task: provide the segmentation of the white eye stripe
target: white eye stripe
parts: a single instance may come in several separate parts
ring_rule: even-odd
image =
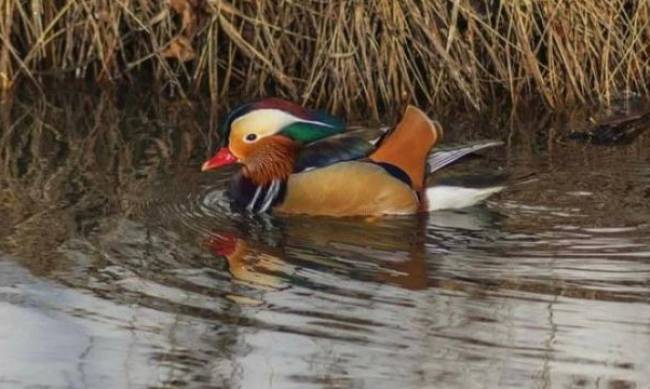
[[[251,132],[248,131],[255,131],[258,140],[264,137],[272,135],[284,127],[293,123],[304,123],[315,124],[326,127],[334,127],[335,125],[325,122],[317,120],[308,120],[297,117],[279,109],[266,108],[264,109],[258,109],[243,115],[234,120],[230,125],[231,133],[235,133],[239,138],[239,135],[244,142],[251,143],[246,141],[245,136]]]

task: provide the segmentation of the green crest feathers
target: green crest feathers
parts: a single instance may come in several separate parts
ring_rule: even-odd
[[[296,122],[287,126],[280,131],[278,134],[286,136],[298,142],[305,144],[313,142],[342,132],[345,126],[333,126],[310,122]]]

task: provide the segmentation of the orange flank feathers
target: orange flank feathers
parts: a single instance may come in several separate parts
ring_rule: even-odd
[[[332,216],[371,215],[392,214],[396,215],[413,214],[418,210],[418,198],[414,191],[403,182],[387,173],[383,168],[370,162],[349,161],[334,164],[326,167],[292,175],[288,180],[286,197],[283,203],[276,207],[277,211],[284,213],[299,214],[318,214]]]
[[[371,160],[378,163],[388,163],[401,169],[409,176],[413,189],[419,192],[423,189],[427,156],[434,145],[440,141],[443,133],[442,128],[437,122],[431,121],[425,113],[416,107],[408,105],[403,117],[394,130],[382,141],[377,150],[370,155]]]

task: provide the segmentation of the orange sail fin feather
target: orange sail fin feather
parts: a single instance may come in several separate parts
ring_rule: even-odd
[[[403,117],[394,130],[380,143],[378,148],[369,156],[372,161],[380,163],[387,163],[397,167],[407,174],[410,179],[411,185],[416,191],[422,190],[424,182],[427,157],[432,148],[442,137],[442,128],[438,123],[430,120],[424,112],[412,106],[408,106]]]
[[[376,144],[366,131],[352,130],[344,131],[345,123],[325,113],[304,109],[292,103],[277,99],[267,99],[235,109],[228,117],[222,132],[227,137],[222,148],[209,160],[203,164],[202,170],[211,170],[227,164],[238,163],[244,166],[232,177],[228,194],[234,206],[245,212],[259,213],[271,210],[281,213],[338,216],[369,215],[402,215],[446,208],[459,208],[474,205],[501,190],[501,186],[486,186],[471,188],[455,185],[437,185],[425,188],[426,175],[439,170],[464,156],[502,143],[497,141],[480,142],[467,146],[439,149],[434,148],[443,136],[442,128],[419,109],[409,105],[397,126]]]

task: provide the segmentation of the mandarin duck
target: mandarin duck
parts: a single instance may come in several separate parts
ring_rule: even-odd
[[[202,165],[202,172],[237,163],[242,165],[231,179],[228,195],[236,207],[254,213],[261,213],[271,210],[275,213],[335,216],[359,216],[404,215],[443,209],[463,208],[477,204],[504,188],[499,186],[471,188],[441,183],[428,187],[426,183],[428,176],[464,156],[489,147],[501,145],[501,141],[485,141],[463,146],[444,149],[433,149],[442,137],[442,127],[416,107],[408,106],[399,124],[378,139],[369,140],[358,131],[347,131],[343,121],[325,112],[308,109],[294,103],[276,98],[268,98],[239,106],[227,116],[220,130],[223,145],[214,156]]]

